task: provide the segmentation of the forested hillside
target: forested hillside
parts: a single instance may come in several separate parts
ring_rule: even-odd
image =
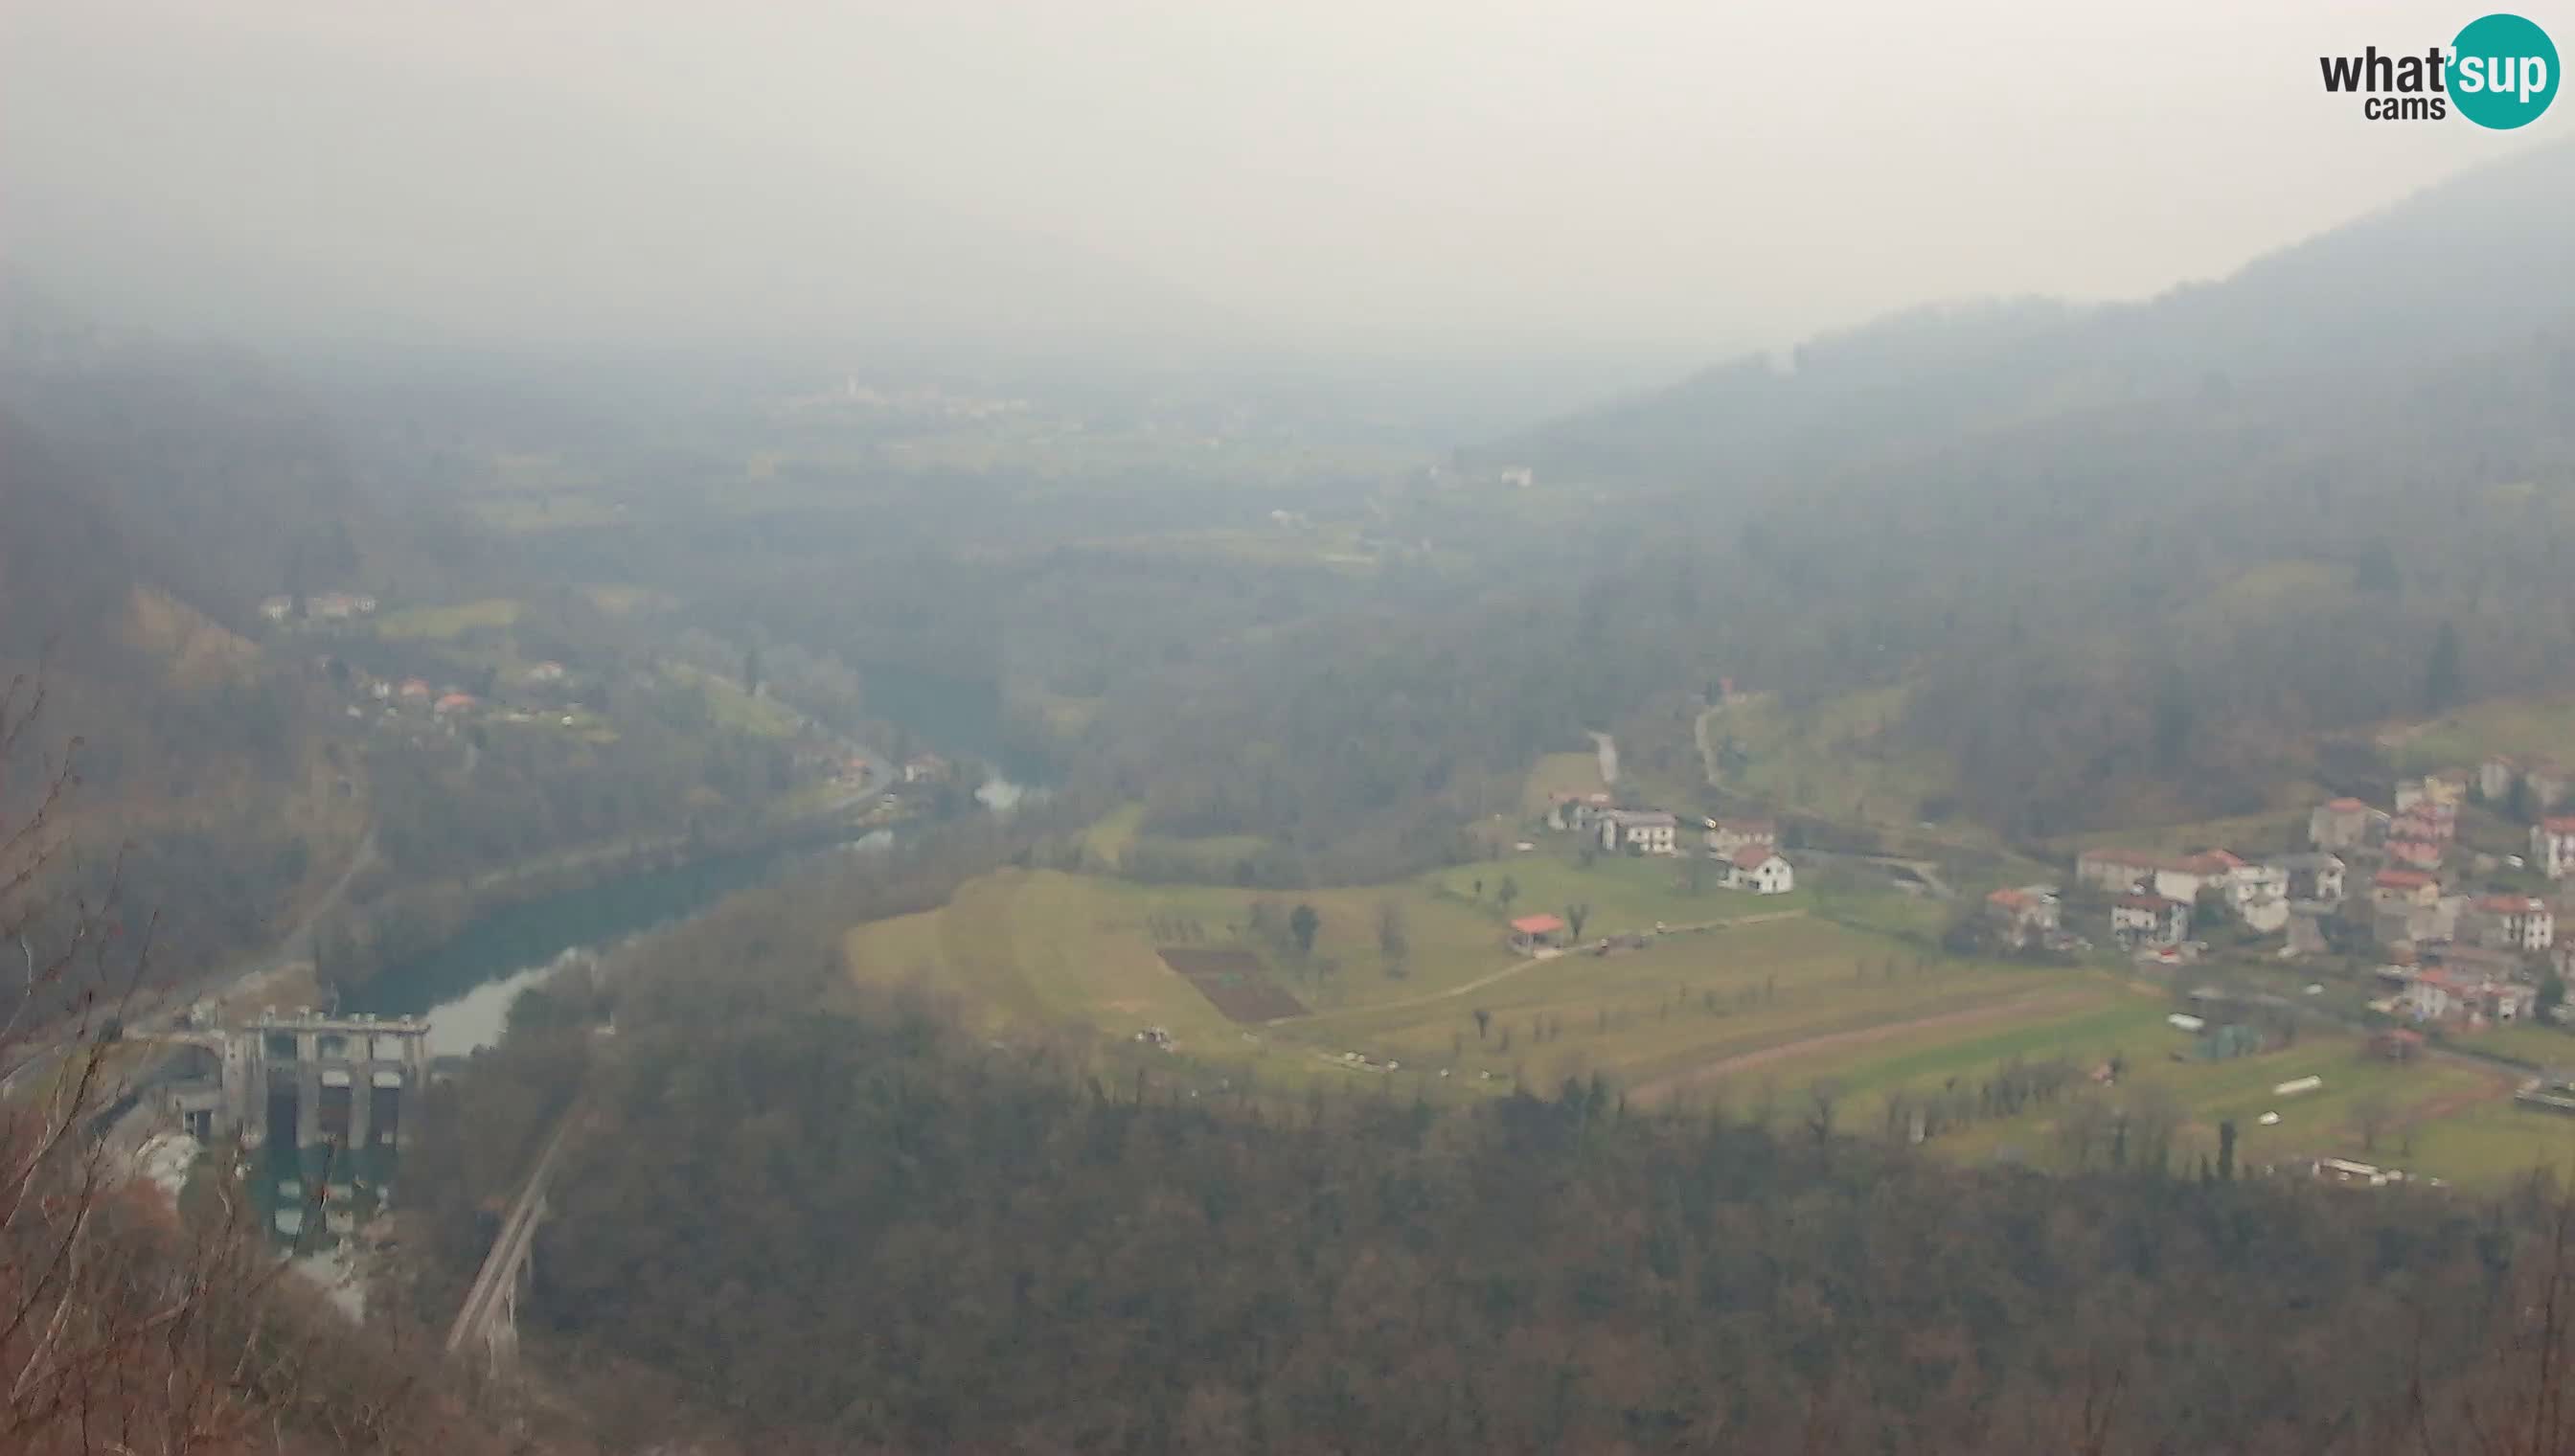
[[[1755,358],[1493,447],[1481,459],[1531,463],[1561,490],[1592,492],[1591,518],[1656,544],[1604,562],[1568,554],[1604,596],[1628,598],[1628,633],[1669,639],[1664,657],[1809,702],[1867,686],[1909,689],[1889,750],[1936,749],[1952,766],[1960,804],[2005,832],[2036,835],[2141,816],[2185,817],[2257,807],[2296,771],[2311,734],[2494,696],[2565,692],[2575,679],[2575,283],[2540,259],[2575,254],[2575,148],[2555,147],[2471,176],[2210,284],[2133,306],[2080,309],[2029,301],[1923,311],[1801,348],[1789,369]],[[1603,695],[1592,710],[1603,721],[1640,706]],[[1659,603],[1639,577],[1671,585]]]
[[[2566,1376],[2563,1339],[2520,1318],[2565,1273],[2553,1200],[2349,1193],[2224,1165],[2170,1168],[2140,1141],[2107,1172],[2063,1179],[1937,1166],[1816,1104],[1802,1133],[1758,1129],[1739,1106],[1647,1117],[1589,1083],[1443,1114],[1361,1090],[1284,1102],[1161,1063],[968,1040],[925,1005],[852,1005],[829,965],[832,914],[788,911],[807,898],[756,896],[629,960],[601,1003],[589,989],[521,1008],[512,1042],[474,1081],[489,1129],[541,1125],[566,1026],[611,1012],[618,1034],[590,1059],[593,1127],[561,1189],[526,1316],[547,1359],[641,1431],[695,1428],[758,1449],[1054,1451],[1654,1450],[2240,1452],[2450,1450],[2483,1433],[2508,1450],[2556,1449],[2540,1399]],[[472,1239],[446,1252],[451,1274],[471,1264]]]

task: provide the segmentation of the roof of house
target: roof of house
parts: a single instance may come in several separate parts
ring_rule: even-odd
[[[2180,901],[2153,894],[2126,894],[2118,897],[2114,903],[2119,907],[2125,908],[2150,910],[2160,912],[2168,909],[2182,907]]]
[[[2488,894],[2474,901],[2477,909],[2499,913],[2524,914],[2548,909],[2544,902],[2534,897],[2509,894]]]
[[[2551,834],[2575,834],[2575,815],[2548,815],[2539,820],[2542,831]]]
[[[1756,869],[1771,859],[1780,857],[1775,850],[1765,845],[1750,845],[1736,850],[1729,856],[1729,861],[1738,868],[1748,870]]]
[[[2269,861],[2273,866],[2291,871],[2304,870],[2339,869],[2344,867],[2343,861],[2337,856],[2321,852],[2302,852],[2275,856]]]
[[[2345,796],[2329,800],[2323,807],[2338,812],[2349,812],[2366,810],[2368,806],[2366,802],[2356,797]]]
[[[1986,897],[1989,904],[2015,910],[2023,909],[2035,903],[2034,897],[2021,890],[2013,888],[2002,888],[1991,891]]]
[[[2386,888],[2418,888],[2436,884],[2434,876],[2424,871],[2398,868],[2383,868],[2373,876],[2373,885]]]
[[[1612,822],[1625,827],[1672,827],[1677,825],[1676,816],[1668,811],[1658,810],[1613,810],[1608,816]]]
[[[1530,935],[1550,933],[1564,928],[1564,921],[1553,914],[1538,914],[1516,918],[1509,921],[1510,928],[1520,933]]]
[[[2230,870],[2245,866],[2246,861],[2222,848],[2212,848],[2189,857],[2183,861],[2184,866],[2204,871],[2211,868],[2219,870]]]
[[[1775,820],[1765,817],[1727,817],[1716,820],[1718,829],[1740,833],[1775,833]]]

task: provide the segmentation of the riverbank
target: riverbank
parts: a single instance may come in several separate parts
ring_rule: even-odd
[[[390,1010],[372,1003],[369,987],[380,975],[437,951],[481,922],[510,911],[636,879],[678,886],[693,868],[704,866],[719,880],[729,877],[722,866],[738,861],[760,861],[891,833],[919,816],[910,812],[886,813],[871,792],[801,816],[717,833],[682,833],[579,848],[479,873],[469,879],[394,886],[339,911],[312,930],[313,976],[327,1002],[351,1009]]]

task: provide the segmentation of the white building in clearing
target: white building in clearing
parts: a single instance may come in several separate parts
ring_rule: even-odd
[[[1599,816],[1601,846],[1605,849],[1668,855],[1677,853],[1677,818],[1673,813],[1657,810],[1613,810]]]
[[[1740,848],[1726,858],[1728,886],[1763,894],[1784,893],[1793,889],[1793,866],[1774,849],[1758,844]]]
[[[2557,880],[2575,871],[2575,815],[2547,815],[2531,829],[2531,863],[2549,878]]]
[[[2483,895],[2473,904],[2478,942],[2492,948],[2533,952],[2549,949],[2553,943],[2553,911],[2546,901],[2532,897],[2504,894]]]
[[[1771,819],[1745,817],[1711,821],[1703,837],[1708,850],[1719,856],[1728,856],[1745,847],[1758,846],[1775,847],[1777,842],[1776,823]]]

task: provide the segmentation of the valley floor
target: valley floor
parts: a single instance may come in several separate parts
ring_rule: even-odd
[[[2497,1184],[2537,1165],[2575,1174],[2575,1121],[2514,1105],[2509,1068],[2444,1054],[2401,1066],[2367,1058],[2359,1031],[2314,1017],[2280,1048],[2221,1062],[2183,1060],[2194,1039],[2168,1025],[2178,987],[2145,982],[2125,967],[2040,965],[1950,957],[1935,948],[1939,906],[1879,888],[1840,886],[1766,897],[1690,885],[1687,862],[1536,850],[1383,884],[1297,892],[1139,883],[1113,875],[1008,868],[971,881],[942,909],[853,927],[844,945],[852,977],[863,983],[922,986],[952,1000],[992,1037],[1068,1031],[1167,1048],[1177,1061],[1283,1092],[1373,1085],[1386,1095],[1454,1102],[1597,1076],[1641,1102],[1721,1107],[1788,1127],[1823,1118],[1848,1131],[1909,1136],[1912,1108],[1940,1104],[1926,1144],[1942,1156],[2068,1167],[2120,1155],[2102,1109],[2166,1119],[2174,1158],[2185,1168],[2217,1155],[2219,1122],[2235,1123],[2242,1166],[2342,1156],[2459,1182]],[[1582,949],[1531,957],[1507,946],[1506,919],[1587,905]],[[1988,1089],[2035,1067],[2053,1068],[2051,1093],[1999,1111]],[[1298,949],[1288,919],[1300,903],[1317,916],[1311,949]],[[2312,1075],[2321,1085],[2302,1093],[2274,1089]]]

